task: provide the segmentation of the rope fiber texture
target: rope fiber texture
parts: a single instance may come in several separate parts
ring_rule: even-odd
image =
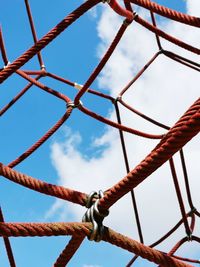
[[[9,62],[3,33],[7,39],[7,33],[3,31],[5,25],[0,26],[0,42],[1,58],[4,65],[0,67],[0,82],[2,88],[7,81],[18,78],[28,83],[0,109],[0,117],[4,116],[17,104],[21,104],[20,100],[27,94],[31,94],[35,90],[42,92],[45,96],[49,96],[64,103],[64,113],[43,135],[8,164],[0,163],[0,169],[1,181],[3,178],[33,191],[86,207],[93,210],[83,222],[25,223],[5,222],[2,209],[0,207],[0,235],[3,239],[9,262],[10,267],[17,266],[9,237],[32,237],[69,236],[69,241],[54,261],[53,267],[64,267],[68,265],[86,237],[90,240],[98,240],[94,238],[94,222],[97,227],[96,232],[101,232],[98,241],[104,241],[135,254],[126,266],[133,266],[139,257],[143,258],[160,266],[173,267],[191,267],[193,263],[200,264],[198,259],[189,259],[186,254],[183,258],[176,253],[184,243],[194,241],[200,244],[200,237],[194,235],[196,227],[196,222],[200,216],[200,212],[195,206],[190,186],[189,176],[183,148],[192,139],[200,132],[200,98],[196,100],[172,127],[160,122],[132,106],[124,99],[124,95],[144,74],[161,56],[200,73],[200,63],[173,51],[165,50],[162,46],[162,39],[169,41],[184,52],[189,51],[193,54],[200,55],[200,48],[171,35],[156,26],[157,20],[156,14],[173,21],[185,24],[189,27],[200,28],[200,18],[178,12],[149,0],[124,0],[124,7],[116,0],[104,1],[108,9],[125,18],[102,57],[83,85],[48,70],[42,55],[43,49],[56,39],[82,16],[92,8],[100,5],[101,0],[88,0],[75,9],[70,13],[40,39],[38,39],[31,8],[29,0],[24,0],[25,7],[32,36],[33,45],[12,62]],[[25,174],[13,168],[24,162],[55,134],[62,125],[69,124],[75,109],[77,113],[82,113],[119,132],[119,137],[126,173],[125,177],[103,192],[100,198],[94,194],[89,194],[59,185],[52,184]],[[180,213],[180,217],[177,224],[166,232],[153,243],[149,245],[144,244],[144,233],[142,225],[138,202],[134,189],[144,181],[168,160]],[[129,27],[137,27],[138,23],[147,31],[154,33],[158,49],[150,59],[115,97],[105,92],[90,88],[115,52],[115,51],[126,34]],[[132,202],[139,242],[112,230],[102,224],[103,218],[109,214],[108,209],[129,192],[131,193]],[[158,140],[160,141],[151,152],[134,168],[130,166],[128,152],[128,143],[125,138],[125,133],[134,136]],[[111,120],[82,104],[81,99],[88,95],[107,102],[116,113],[117,120]],[[126,111],[161,129],[161,134],[148,133],[138,129],[130,127],[123,123],[121,107]],[[185,231],[184,236],[166,252],[154,249],[175,233],[181,226]],[[177,153],[180,157],[180,163],[183,174],[186,193],[186,201],[183,197],[182,189],[180,186],[175,161],[171,158]],[[147,9],[150,13],[151,22],[134,11],[139,7]],[[55,89],[46,85],[46,79],[51,80],[53,85],[59,83],[66,88],[71,87],[71,92],[66,90],[61,92],[61,87]],[[22,69],[28,62],[31,66],[31,59],[37,59],[39,66],[39,71],[33,63],[33,69]],[[94,102],[93,106],[98,107],[98,102]],[[81,175],[81,170],[77,170],[78,175]],[[98,216],[94,216],[98,210]],[[137,42],[137,36],[134,37]]]

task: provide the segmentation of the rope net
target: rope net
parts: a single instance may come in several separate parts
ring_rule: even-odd
[[[196,72],[200,71],[199,63],[172,51],[166,50],[163,45],[165,39],[187,54],[191,56],[200,54],[200,49],[171,35],[157,27],[157,19],[161,16],[179,23],[185,24],[189,27],[200,28],[200,18],[181,13],[148,0],[125,0],[123,7],[115,0],[110,0],[104,4],[124,19],[112,42],[105,53],[84,84],[82,85],[67,78],[49,71],[48,62],[44,62],[42,54],[43,50],[47,46],[65,31],[76,21],[88,11],[101,3],[99,0],[88,0],[71,12],[52,29],[40,39],[37,38],[37,30],[35,26],[29,1],[25,0],[25,6],[33,39],[33,45],[12,62],[10,62],[6,47],[6,31],[3,24],[0,33],[0,46],[3,65],[0,72],[1,93],[5,83],[12,79],[20,78],[27,82],[26,86],[4,105],[1,107],[0,114],[3,117],[11,111],[14,105],[22,103],[19,101],[28,93],[32,94],[30,89],[34,86],[43,91],[46,96],[50,95],[65,103],[66,109],[61,118],[40,138],[20,155],[7,164],[1,162],[0,167],[1,179],[5,178],[31,190],[80,205],[88,209],[82,222],[30,223],[5,222],[2,209],[0,213],[0,234],[3,238],[9,261],[11,267],[17,266],[10,242],[10,237],[25,237],[70,236],[70,240],[52,265],[58,267],[63,267],[67,265],[79,248],[86,236],[89,240],[104,241],[133,253],[132,259],[125,266],[133,266],[137,264],[138,256],[160,266],[193,266],[200,263],[199,259],[178,256],[178,250],[187,242],[200,242],[200,237],[194,234],[200,214],[198,209],[193,201],[189,180],[188,170],[183,147],[200,132],[200,99],[196,100],[177,121],[172,127],[157,120],[130,105],[125,96],[144,75],[148,68],[156,63],[161,56],[171,60]],[[67,124],[70,117],[75,110],[103,123],[114,129],[118,132],[124,162],[127,174],[105,191],[94,192],[90,194],[62,186],[52,184],[25,174],[14,168],[27,159],[50,138],[54,135],[63,124]],[[144,181],[168,160],[180,212],[180,217],[176,225],[169,229],[152,244],[145,244],[143,231],[137,199],[134,189]],[[154,34],[157,45],[157,51],[134,76],[115,96],[91,88],[91,86],[109,61],[113,53],[117,48],[127,29],[138,24]],[[123,235],[103,225],[103,219],[109,214],[108,210],[127,194],[131,194],[139,241]],[[136,166],[130,166],[127,149],[129,144],[126,140],[126,133],[136,136],[157,141],[155,148]],[[110,104],[116,113],[116,120],[112,120],[95,112],[91,109],[87,108],[81,99],[87,95],[93,95],[96,99],[96,103],[102,99]],[[123,110],[135,114],[142,120],[143,119],[162,130],[162,134],[155,134],[139,130],[125,124],[121,115]],[[170,251],[161,251],[155,248],[172,236],[182,226],[182,238],[172,245]],[[44,80],[49,78],[53,81],[58,81],[72,88],[73,96],[67,90],[63,93],[53,86],[49,87]],[[184,176],[184,186],[181,187],[174,158],[175,154],[179,155],[181,168]],[[151,22],[145,19],[137,13],[138,5],[150,13]],[[31,59],[36,59],[39,63],[39,69]],[[30,70],[23,68],[27,62]],[[183,197],[183,187],[186,192],[186,197]]]

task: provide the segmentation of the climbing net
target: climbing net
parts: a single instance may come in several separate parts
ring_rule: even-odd
[[[156,14],[193,27],[200,27],[200,18],[195,17],[178,12],[157,4],[149,0],[124,0],[124,7],[120,6],[116,0],[105,1],[105,3],[119,15],[125,18],[120,28],[109,47],[92,73],[83,85],[72,81],[48,71],[40,52],[72,24],[92,8],[100,3],[100,0],[88,0],[68,15],[42,38],[38,40],[29,2],[25,0],[25,5],[34,42],[33,46],[12,62],[9,62],[4,39],[2,28],[0,32],[0,44],[2,59],[4,63],[0,72],[0,82],[7,80],[15,73],[29,83],[7,104],[0,109],[1,117],[34,86],[66,103],[66,111],[53,127],[48,130],[38,141],[18,157],[8,164],[0,164],[0,175],[13,182],[32,190],[86,207],[87,210],[81,222],[33,223],[8,223],[4,221],[2,209],[0,215],[0,234],[3,238],[11,267],[16,266],[15,260],[11,247],[9,237],[31,237],[38,236],[42,237],[51,236],[70,235],[71,239],[52,266],[63,267],[67,265],[86,237],[90,240],[98,242],[102,240],[126,250],[135,255],[126,266],[132,266],[140,256],[160,266],[191,266],[200,263],[199,260],[176,255],[177,250],[185,243],[189,241],[200,242],[200,237],[194,235],[195,221],[200,215],[199,211],[194,205],[189,183],[188,172],[183,149],[184,145],[197,135],[200,129],[200,99],[190,106],[180,119],[171,128],[136,109],[125,101],[123,96],[156,60],[162,55],[166,57],[198,72],[200,71],[200,65],[196,62],[171,51],[165,50],[162,44],[162,38],[194,54],[200,55],[200,49],[168,34],[157,27]],[[68,119],[75,109],[118,130],[127,175],[112,187],[104,191],[95,191],[89,194],[61,186],[48,183],[19,172],[13,168],[25,160],[52,136]],[[139,185],[167,161],[169,162],[174,185],[180,209],[181,218],[176,225],[151,245],[145,245],[136,196],[134,190]],[[109,60],[127,29],[132,26],[133,21],[155,34],[158,49],[151,59],[138,72],[115,97],[97,90],[91,89],[91,86]],[[104,218],[109,215],[109,208],[129,192],[131,193],[139,239],[139,242],[121,234],[103,225]],[[133,169],[129,166],[127,146],[124,136],[125,132],[149,139],[156,139],[160,141],[153,150]],[[98,98],[102,98],[110,103],[116,112],[116,122],[104,117],[85,107],[80,98],[87,94],[91,94]],[[129,127],[123,124],[121,117],[121,107],[164,130],[164,134],[152,134]],[[185,233],[182,239],[177,242],[168,252],[159,251],[154,248],[175,233],[180,226],[184,227]],[[40,81],[41,79],[45,82],[46,77],[59,81],[72,87],[76,93],[73,100],[56,89],[51,88]],[[179,153],[187,196],[185,202],[181,189],[173,157],[175,153]],[[37,57],[41,69],[27,70],[23,69],[24,65],[34,57]],[[150,11],[151,22],[144,19],[136,12],[138,5]],[[189,210],[186,209],[186,200]]]

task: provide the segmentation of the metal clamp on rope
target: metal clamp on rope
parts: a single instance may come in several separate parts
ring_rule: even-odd
[[[109,4],[111,0],[102,0],[102,1],[104,4],[107,3]]]
[[[83,87],[83,85],[76,83],[74,83],[74,87],[79,90],[81,90]]]
[[[95,192],[96,191],[91,192],[89,196],[87,201],[86,206],[88,209],[84,215],[82,219],[82,222],[91,222],[93,225],[93,229],[90,236],[88,238],[89,240],[98,242],[101,241],[103,234],[104,229],[103,222],[104,219],[107,215],[108,217],[109,212],[108,210],[104,213],[100,212],[98,208],[98,204],[99,200],[103,197],[104,193],[100,189],[99,193]]]
[[[134,19],[138,17],[138,16],[137,12],[133,12],[133,20],[136,20]]]
[[[81,90],[84,86],[82,84],[74,83],[74,88],[79,89],[77,90]],[[89,91],[89,87],[86,91],[87,93]]]
[[[133,12],[132,15],[133,15],[132,19],[125,18],[123,22],[123,23],[127,28],[132,22],[132,20],[133,22],[138,15],[136,12]]]
[[[72,108],[76,108],[80,106],[83,106],[83,104],[80,100],[78,104],[76,104],[72,101],[70,102],[69,102],[66,104],[67,108],[72,107]]]

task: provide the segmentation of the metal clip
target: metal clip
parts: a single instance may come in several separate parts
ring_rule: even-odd
[[[67,108],[72,107],[72,108],[76,108],[83,105],[83,104],[80,100],[79,102],[76,106],[75,103],[72,101],[67,103]]]
[[[103,3],[105,4],[105,3],[109,4],[111,0],[102,0]]]
[[[123,23],[126,27],[130,25],[131,24],[134,19],[135,21],[135,18],[139,15],[135,12],[133,12],[132,15],[133,15],[132,19],[125,18],[123,22]]]
[[[46,70],[46,68],[44,64],[42,65],[41,66],[41,70]]]
[[[83,87],[83,85],[76,83],[74,83],[74,87],[79,90],[81,90]]]
[[[9,61],[7,63],[3,68],[4,69],[10,64],[12,63]]]
[[[98,208],[98,203],[99,201],[104,195],[102,190],[100,190],[99,193],[98,193],[94,191],[89,194],[88,199],[86,205],[87,208],[88,206],[88,209],[84,215],[82,219],[82,222],[91,222],[93,226],[93,228],[91,234],[88,238],[90,241],[94,241],[98,242],[101,241],[104,229],[103,223],[103,219],[107,216],[108,216],[109,212],[108,209],[105,213],[101,213]],[[96,201],[92,199],[97,198]]]

